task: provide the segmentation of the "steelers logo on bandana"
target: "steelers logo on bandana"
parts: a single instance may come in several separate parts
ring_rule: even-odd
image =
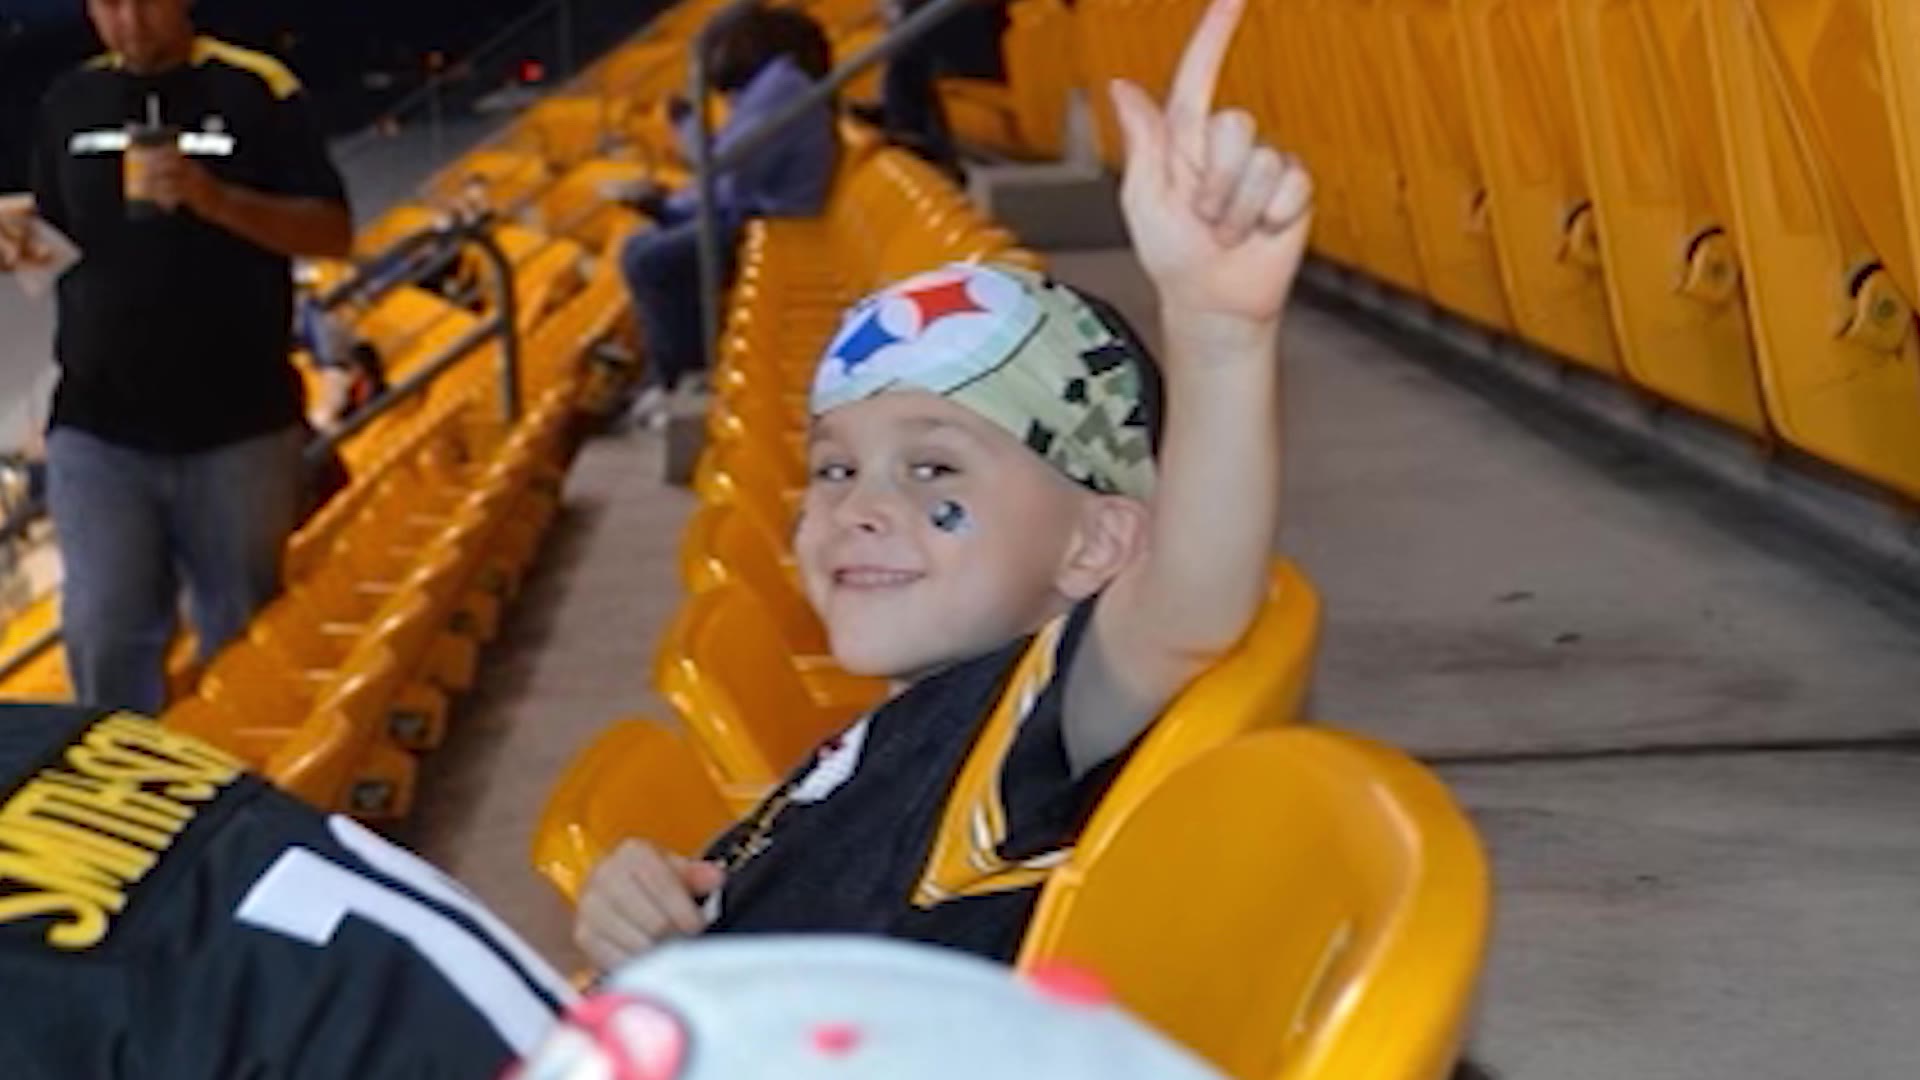
[[[813,390],[813,409],[817,414],[903,384],[937,393],[950,393],[998,369],[1016,355],[1043,319],[1040,306],[1021,282],[987,268],[955,266],[916,276],[871,296],[850,311],[819,366]]]

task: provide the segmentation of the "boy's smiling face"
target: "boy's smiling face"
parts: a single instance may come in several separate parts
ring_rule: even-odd
[[[810,481],[795,547],[806,593],[826,625],[837,662],[853,673],[909,679],[989,652],[1025,635],[1106,583],[1111,528],[1100,528],[1099,504],[1111,501],[1074,484],[1004,431],[970,411],[929,392],[888,392],[834,409],[815,421],[810,450]]]

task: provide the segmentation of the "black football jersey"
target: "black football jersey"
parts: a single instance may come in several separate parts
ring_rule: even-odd
[[[0,1073],[13,1080],[125,1078],[491,1078],[536,1044],[571,997],[569,985],[456,882],[350,819],[323,814],[276,790],[218,749],[132,715],[45,706],[0,706],[0,989]]]

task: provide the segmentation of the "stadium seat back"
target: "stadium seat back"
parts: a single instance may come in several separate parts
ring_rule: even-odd
[[[1292,563],[1277,559],[1271,571],[1268,596],[1254,622],[1237,645],[1175,698],[1137,749],[1103,800],[1101,813],[1144,796],[1172,772],[1198,754],[1256,729],[1300,722],[1314,666],[1322,613],[1320,599],[1311,582]]]
[[[590,869],[623,840],[638,839],[683,856],[694,857],[732,821],[729,809],[708,771],[707,764],[683,736],[652,722],[628,719],[609,727],[573,759],[549,796],[534,835],[532,854],[534,865],[570,902],[575,901]]]
[[[1486,942],[1491,891],[1486,861],[1473,828],[1434,775],[1400,753],[1350,736],[1305,728],[1257,733],[1196,757],[1122,814],[1096,822],[1046,888],[1021,957],[1024,967],[1058,960],[1088,967],[1107,983],[1123,1005],[1233,1076],[1277,1080],[1437,1080],[1448,1075],[1458,1055]]]
[[[728,586],[690,598],[663,648],[660,691],[675,705],[729,784],[761,787],[775,782],[823,741],[844,728],[854,710],[817,705],[762,602],[745,587]]]

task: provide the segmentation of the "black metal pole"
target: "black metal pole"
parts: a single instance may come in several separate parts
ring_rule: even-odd
[[[719,334],[721,275],[720,238],[715,206],[716,178],[713,166],[712,131],[706,104],[710,88],[709,58],[715,41],[734,21],[757,4],[758,0],[736,0],[711,17],[696,36],[689,66],[689,102],[693,124],[692,154],[697,191],[696,212],[696,238],[698,258],[698,293],[701,364],[710,369],[715,358]],[[670,392],[675,388],[663,385],[665,391]]]

